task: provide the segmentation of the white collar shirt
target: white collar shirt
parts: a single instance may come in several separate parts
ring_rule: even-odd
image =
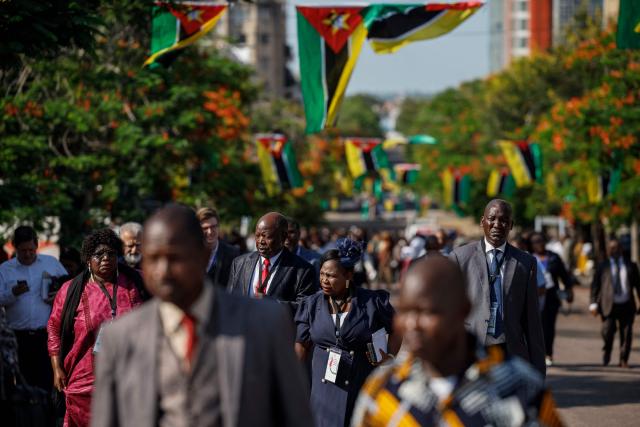
[[[628,277],[628,273],[624,262],[621,257],[617,259],[617,264],[615,259],[609,257],[611,271],[611,275],[612,285],[615,286],[615,282],[616,278],[616,269],[619,268],[620,276],[620,283],[622,291],[620,294],[615,294],[615,288],[614,286],[614,291],[613,302],[616,304],[622,304],[628,302],[630,297],[629,290]]]
[[[45,301],[48,297],[49,288],[53,277],[60,277],[68,274],[60,262],[52,256],[42,254],[38,254],[35,261],[30,265],[23,265],[15,258],[6,261],[0,265],[0,306],[4,306],[8,325],[13,330],[34,330],[46,328],[51,311],[51,305]],[[27,292],[17,296],[13,294],[12,289],[22,280],[26,281],[29,288]]]
[[[260,267],[264,262],[265,258],[259,255],[258,261],[255,266],[251,282],[251,286],[249,288],[249,295],[254,297],[256,296],[260,278]],[[265,294],[266,294],[271,286],[274,277],[279,266],[277,262],[282,254],[283,250],[282,250],[272,257],[269,258],[269,275],[267,285],[264,290]]]
[[[485,255],[487,259],[487,265],[491,267],[492,261],[493,263],[494,252],[491,252],[495,249],[499,250],[502,254],[503,259],[504,259],[506,248],[506,242],[500,246],[496,248],[485,238],[484,240],[485,244]],[[504,283],[504,276],[505,262],[503,261],[500,267],[500,273],[501,279]]]

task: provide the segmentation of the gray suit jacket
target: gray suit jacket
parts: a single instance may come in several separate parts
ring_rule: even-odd
[[[597,303],[600,313],[604,317],[608,317],[611,313],[614,303],[614,280],[612,276],[610,260],[608,257],[606,260],[598,264],[591,286],[591,303]],[[637,264],[626,259],[624,261],[627,272],[627,279],[629,287],[630,304],[635,312],[636,306],[634,294],[634,290],[640,301],[640,274]]]
[[[507,244],[505,252],[505,262],[503,286],[504,316],[505,335],[507,351],[528,361],[545,376],[545,350],[539,313],[536,280],[537,264],[534,257]],[[480,342],[485,342],[490,314],[490,292],[486,257],[481,240],[455,249],[448,257],[459,265],[466,278],[468,294],[473,306],[470,314],[465,323],[468,330],[476,335]]]
[[[216,287],[213,299],[212,312],[206,332],[212,339],[199,350],[193,370],[195,376],[198,372],[198,364],[206,362],[206,354],[215,354],[218,371],[218,383],[210,386],[219,387],[222,417],[224,427],[247,426],[306,426],[311,418],[308,400],[308,391],[301,366],[294,354],[292,324],[285,308],[271,301],[256,301],[231,295]],[[156,426],[158,422],[158,374],[157,351],[162,332],[159,313],[159,300],[154,299],[114,322],[103,331],[101,351],[98,355],[96,366],[96,377],[92,408],[92,427],[130,426],[135,427]],[[198,400],[198,393],[195,389],[188,398]],[[195,384],[206,383],[206,379],[191,380]]]

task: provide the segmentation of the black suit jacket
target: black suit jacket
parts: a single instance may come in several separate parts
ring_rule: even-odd
[[[610,261],[608,257],[607,259],[599,264],[594,275],[591,287],[591,303],[597,303],[600,313],[605,317],[609,316],[613,307],[614,287]],[[627,279],[629,287],[630,301],[635,310],[636,306],[634,292],[635,288],[636,295],[640,300],[640,275],[637,264],[626,259],[624,261],[627,272]]]
[[[216,255],[216,262],[207,272],[207,274],[213,284],[220,287],[225,288],[227,287],[232,263],[235,258],[239,256],[239,249],[222,241],[218,241],[218,251]]]
[[[267,296],[288,304],[294,314],[297,307],[298,302],[306,296],[316,293],[317,287],[314,268],[307,262],[284,248],[279,260],[275,273],[267,292]],[[229,292],[248,296],[254,270],[260,257],[258,251],[239,256],[233,261],[228,286]]]

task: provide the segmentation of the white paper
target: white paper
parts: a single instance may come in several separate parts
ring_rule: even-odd
[[[387,334],[385,329],[382,328],[372,334],[372,344],[374,348],[376,361],[379,362],[382,360],[382,355],[381,357],[380,350],[381,350],[387,353]]]

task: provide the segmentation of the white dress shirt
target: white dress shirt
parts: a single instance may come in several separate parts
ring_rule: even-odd
[[[0,265],[0,305],[5,307],[7,323],[13,330],[33,330],[46,328],[52,306],[44,301],[48,296],[43,294],[48,293],[48,288],[51,283],[51,278],[67,275],[66,271],[57,259],[48,255],[38,254],[35,261],[30,265],[22,265],[15,257]],[[26,281],[29,288],[27,292],[17,296],[13,295],[12,288],[21,280]]]
[[[185,315],[184,311],[172,303],[162,301],[159,306],[159,313],[164,334],[168,339],[171,348],[178,357],[186,364],[186,355],[188,339],[188,333],[187,329],[182,322]],[[212,298],[213,286],[210,282],[205,282],[201,294],[192,306],[190,313],[196,320],[196,335],[201,336],[205,327],[209,320]]]
[[[255,297],[260,278],[260,267],[263,263],[265,258],[260,255],[252,276],[251,285],[249,288],[249,295]],[[282,253],[282,249],[280,252],[269,259],[270,263],[269,268],[269,275],[267,285],[264,290],[265,294],[266,294],[270,287],[276,272],[278,266],[277,262]]]
[[[618,258],[617,262],[619,267],[621,288],[622,292],[619,294],[615,294],[616,267],[616,261],[612,258],[610,258],[610,265],[611,271],[612,283],[614,287],[614,291],[613,300],[614,304],[622,304],[628,302],[630,296],[629,291],[628,276],[627,272],[626,265],[622,259]]]
[[[504,257],[506,249],[506,242],[499,247],[494,247],[485,237],[485,253],[487,260],[488,266],[492,266],[491,265],[493,261],[494,253],[490,251],[494,249],[498,249],[502,254],[502,258],[504,261]],[[503,285],[504,283],[504,275],[505,263],[503,260],[500,267],[500,274]]]

